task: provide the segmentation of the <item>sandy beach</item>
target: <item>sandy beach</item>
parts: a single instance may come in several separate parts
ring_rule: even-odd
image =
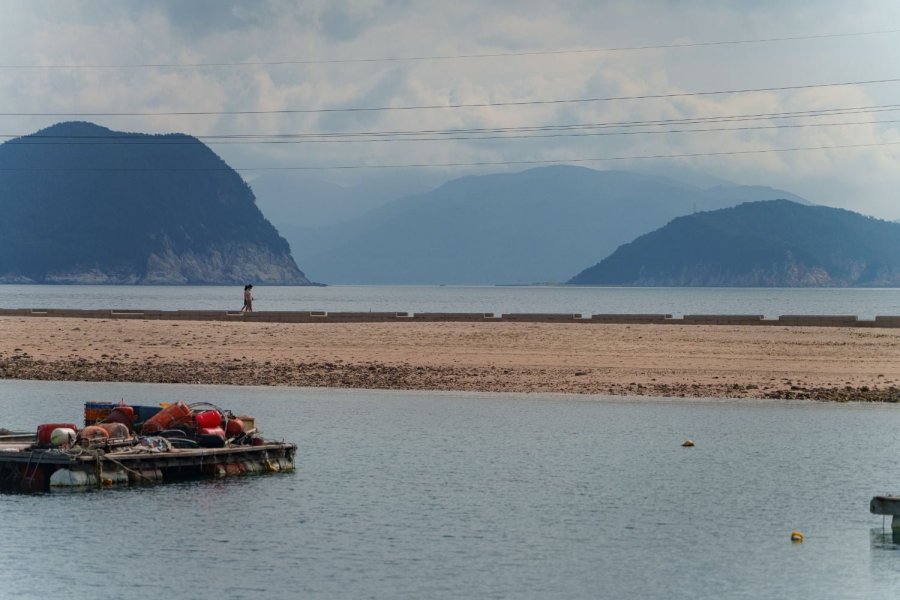
[[[784,398],[891,401],[900,400],[900,329],[698,325],[637,325],[517,323],[346,323],[314,324],[84,319],[33,317],[0,317],[0,379],[161,382],[249,385],[315,386],[420,390],[452,390],[706,397]]]

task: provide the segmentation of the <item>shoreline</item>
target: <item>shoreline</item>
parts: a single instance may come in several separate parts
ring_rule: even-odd
[[[0,379],[210,384],[488,392],[543,392],[629,396],[809,399],[814,400],[900,402],[900,330],[876,328],[639,325],[520,323],[344,323],[318,324],[86,319],[30,316],[0,318]]]

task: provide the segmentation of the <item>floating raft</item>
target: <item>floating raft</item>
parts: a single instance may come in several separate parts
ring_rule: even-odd
[[[0,489],[8,491],[45,492],[53,489],[158,483],[194,478],[235,476],[244,474],[293,470],[297,445],[283,442],[267,442],[261,445],[214,448],[190,448],[150,449],[135,452],[133,447],[108,451],[88,450],[81,452],[58,449],[29,449],[34,441],[34,435],[26,441],[20,433],[17,440],[0,435]]]
[[[85,427],[79,430],[70,424],[40,425],[36,433],[0,432],[0,490],[9,491],[40,492],[63,489],[149,484],[205,477],[227,477],[253,473],[292,471],[297,448],[296,444],[263,439],[254,427],[245,431],[243,423],[253,424],[253,417],[234,418],[229,411],[194,409],[178,402],[169,409],[156,408],[149,413],[158,415],[141,423],[136,415],[143,411],[122,405],[108,410],[89,402],[85,407]],[[124,423],[110,420],[127,408]],[[99,416],[95,410],[105,410]],[[156,427],[150,427],[156,418]]]

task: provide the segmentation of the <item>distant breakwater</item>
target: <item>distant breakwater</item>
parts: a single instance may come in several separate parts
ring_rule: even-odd
[[[547,313],[442,313],[290,311],[260,311],[249,313],[234,311],[196,310],[76,309],[28,308],[24,309],[0,309],[0,316],[158,320],[258,322],[309,323],[461,322],[484,323],[513,322],[536,323],[609,324],[712,325],[725,325],[900,328],[900,316],[877,316],[872,319],[862,319],[852,315],[783,315],[769,320],[762,315],[686,315],[674,318],[671,314],[595,314],[591,315]]]

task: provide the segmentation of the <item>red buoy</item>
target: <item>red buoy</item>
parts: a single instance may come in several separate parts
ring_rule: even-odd
[[[222,416],[217,410],[208,410],[195,414],[194,419],[198,428],[215,428],[221,426]]]

